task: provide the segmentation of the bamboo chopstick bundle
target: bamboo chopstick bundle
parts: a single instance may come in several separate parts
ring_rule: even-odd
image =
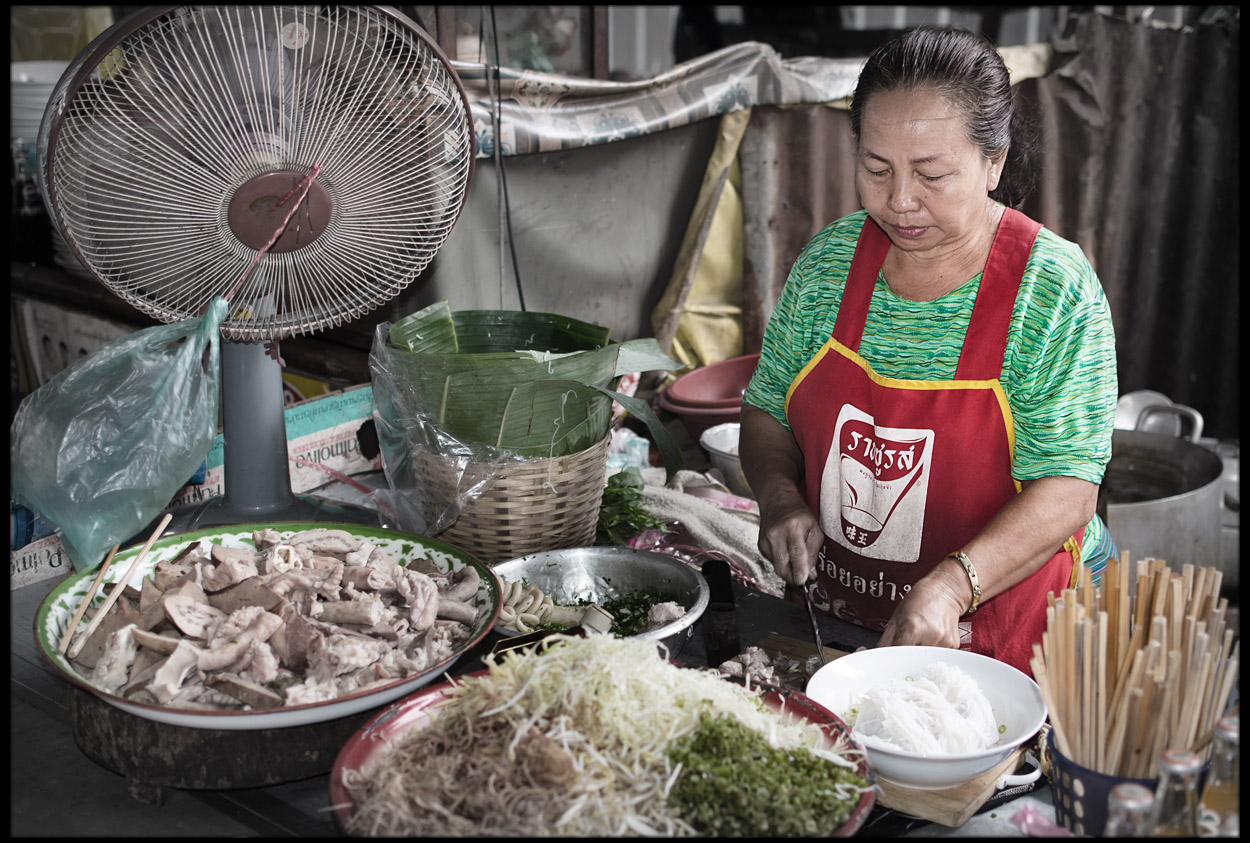
[[[1175,745],[1203,753],[1210,745],[1216,720],[1226,711],[1239,670],[1239,644],[1226,622],[1228,600],[1219,596],[1223,576],[1220,569],[1189,564],[1175,568],[1162,559],[1148,558],[1132,563],[1126,550],[1108,563],[1097,586],[1086,569],[1077,570],[1073,587],[1048,594],[1047,627],[1029,662],[1047,705],[1058,750],[1071,760],[1103,774],[1137,778],[1156,777],[1159,754]]]

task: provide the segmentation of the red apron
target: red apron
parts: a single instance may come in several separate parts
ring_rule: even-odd
[[[903,595],[950,553],[964,547],[1021,488],[1011,475],[1014,436],[1011,412],[999,380],[1010,319],[1023,272],[1040,225],[1017,211],[1006,209],[985,266],[954,380],[942,381],[904,380],[880,376],[857,354],[876,280],[890,245],[887,235],[868,217],[862,230],[831,338],[798,374],[786,398],[787,419],[805,458],[805,496],[817,514],[826,537],[817,559],[817,582],[811,597],[819,610],[870,629],[883,630]],[[978,612],[960,620],[960,647],[991,656],[1031,675],[1028,661],[1046,626],[1046,594],[1069,588],[1083,530],[1027,579],[983,603]]]

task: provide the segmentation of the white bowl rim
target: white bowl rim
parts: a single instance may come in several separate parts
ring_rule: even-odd
[[[740,456],[730,452],[723,447],[718,447],[712,443],[720,434],[727,434],[731,431],[736,431],[739,435],[736,439],[740,438],[741,422],[726,422],[707,428],[700,436],[700,445],[711,452],[736,459]]]
[[[1038,732],[1049,714],[1036,682],[1026,674],[1014,667],[985,655],[965,650],[931,646],[901,645],[893,647],[863,650],[843,656],[821,668],[809,680],[807,694],[842,718],[843,714],[834,706],[820,698],[821,688],[815,689],[817,695],[812,695],[812,684],[822,672],[829,671],[825,673],[826,679],[837,674],[837,670],[828,670],[844,660],[851,659],[857,662],[862,661],[883,650],[912,651],[917,658],[932,657],[932,661],[949,660],[979,660],[1018,675],[1027,685],[1021,684],[1026,688],[1030,687],[1040,712],[1025,722],[1030,725],[1036,719],[1036,726],[1027,726],[1024,733],[1018,736],[1003,740],[984,750],[968,753],[930,755],[882,747],[864,741],[864,746],[872,753],[881,753],[896,759],[912,761],[945,762],[973,761],[1001,754],[1022,744]],[[883,684],[896,677],[882,677],[877,684]]]

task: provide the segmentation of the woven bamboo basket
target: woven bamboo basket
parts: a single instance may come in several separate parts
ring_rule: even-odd
[[[465,550],[488,565],[547,550],[591,546],[594,541],[602,496],[606,481],[610,433],[595,445],[575,454],[553,458],[538,458],[509,462],[495,476],[484,493],[462,510],[456,521],[437,537]],[[416,462],[427,506],[448,500],[456,493],[456,474],[449,464],[428,452],[420,455]]]

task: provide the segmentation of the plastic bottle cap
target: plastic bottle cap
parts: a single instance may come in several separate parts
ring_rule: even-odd
[[[1239,715],[1226,715],[1219,720],[1215,727],[1215,735],[1236,742],[1239,740]]]
[[[1188,773],[1200,770],[1204,764],[1198,754],[1189,750],[1180,748],[1170,748],[1163,751],[1160,758],[1160,768],[1170,772]]]

